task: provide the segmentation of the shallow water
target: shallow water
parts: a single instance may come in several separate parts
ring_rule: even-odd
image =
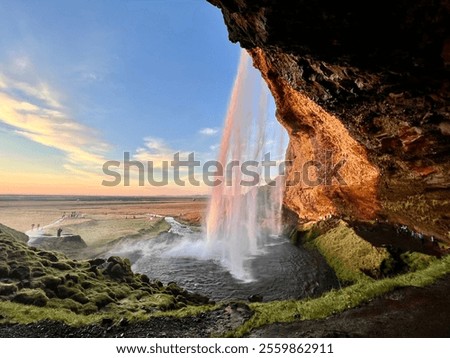
[[[165,218],[172,226],[171,230],[154,238],[129,239],[122,242],[107,254],[130,258],[133,270],[147,275],[152,279],[157,279],[166,284],[173,281],[190,291],[201,293],[215,300],[234,299],[246,299],[251,295],[258,294],[263,296],[264,301],[282,299],[296,299],[319,294],[338,286],[337,279],[322,257],[312,252],[293,246],[285,237],[273,237],[267,238],[266,243],[260,252],[246,261],[245,265],[251,279],[244,281],[234,278],[226,269],[226,263],[220,262],[220,247],[211,247],[203,237],[203,233],[195,232],[190,228],[177,222],[172,218]]]

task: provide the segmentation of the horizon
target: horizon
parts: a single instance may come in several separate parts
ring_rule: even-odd
[[[35,3],[8,0],[0,4],[0,28],[2,32],[0,60],[0,166],[5,174],[0,179],[1,195],[137,196],[178,196],[208,195],[210,187],[176,186],[172,181],[165,187],[131,185],[110,188],[100,185],[105,178],[102,166],[105,162],[120,159],[125,152],[130,152],[133,160],[163,162],[178,152],[183,156],[194,151],[202,162],[216,158],[231,91],[237,71],[240,45],[231,43],[220,11],[209,3],[196,1],[136,2],[111,1],[106,4],[81,1],[62,4],[52,0]],[[275,108],[272,99],[271,115],[274,119]]]

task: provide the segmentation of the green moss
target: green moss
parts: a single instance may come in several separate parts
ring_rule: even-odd
[[[400,257],[404,263],[408,266],[409,271],[414,271],[421,270],[427,267],[434,262],[436,262],[438,259],[435,257],[421,253],[415,252],[407,252],[402,254],[401,253]]]
[[[104,307],[110,303],[114,302],[114,299],[105,292],[99,292],[101,293],[97,293],[91,294],[87,296],[91,302],[93,302],[99,309]]]
[[[28,324],[34,322],[45,320],[60,321],[73,326],[78,326],[90,324],[99,323],[104,316],[100,315],[94,315],[86,316],[77,314],[69,310],[58,307],[41,307],[29,306],[12,302],[5,301],[0,303],[0,314],[4,317],[3,322],[13,323]]]
[[[77,302],[72,299],[68,299],[52,298],[47,302],[47,307],[51,308],[60,309],[64,309],[69,310],[75,313],[79,313],[82,309],[83,305],[78,302]]]
[[[318,298],[298,301],[279,301],[264,303],[254,303],[249,305],[255,313],[251,318],[236,330],[227,334],[227,336],[239,337],[245,335],[253,329],[269,324],[277,322],[289,322],[299,319],[303,320],[320,319],[325,318],[329,316],[360,305],[395,288],[408,286],[423,287],[431,284],[441,277],[450,273],[450,256],[447,256],[441,260],[432,260],[428,267],[417,271],[389,278],[378,280],[364,280],[352,285],[339,290],[331,291]]]
[[[27,305],[33,305],[41,307],[46,305],[48,301],[48,297],[45,294],[41,289],[22,289],[14,296],[13,301],[19,303]]]
[[[171,295],[161,293],[159,294],[149,295],[141,302],[144,304],[151,307],[156,307],[163,310],[172,309],[175,307],[175,297]]]
[[[343,285],[354,283],[362,280],[365,281],[370,280],[370,277],[379,277],[390,258],[388,251],[383,248],[376,248],[356,234],[345,222],[341,221],[338,226],[321,235],[309,242],[308,246],[316,247],[323,256],[334,271]]]

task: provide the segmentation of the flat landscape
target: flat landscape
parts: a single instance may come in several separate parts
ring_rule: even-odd
[[[48,235],[56,235],[58,228],[62,228],[64,234],[80,235],[88,246],[98,246],[120,238],[137,234],[145,230],[150,230],[159,220],[158,216],[172,216],[183,222],[187,222],[193,225],[200,225],[202,216],[207,206],[207,201],[203,198],[194,197],[166,198],[106,198],[84,197],[79,199],[72,197],[36,197],[20,199],[9,196],[0,197],[0,223],[19,231],[24,232],[31,230],[33,223],[35,228],[39,225]]]

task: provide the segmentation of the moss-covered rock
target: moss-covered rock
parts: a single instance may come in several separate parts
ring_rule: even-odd
[[[23,243],[27,243],[29,239],[29,237],[25,234],[23,233],[8,227],[1,224],[0,225],[0,234],[3,233],[13,238],[18,241]]]
[[[101,293],[96,293],[89,296],[88,297],[91,302],[92,302],[100,309],[113,302],[114,302],[114,299],[104,292],[99,292]]]
[[[0,296],[9,296],[15,294],[18,290],[18,286],[12,283],[1,283],[0,281]]]
[[[32,305],[42,307],[46,305],[48,301],[48,297],[45,294],[41,289],[23,289],[16,294],[13,299],[13,302],[15,302],[28,305]]]
[[[9,277],[10,270],[9,266],[5,263],[0,263],[0,279]]]
[[[17,307],[24,304],[36,306],[35,310],[45,305],[46,314],[53,312],[50,316],[60,317],[64,321],[69,312],[84,315],[108,314],[114,316],[121,317],[125,314],[130,314],[142,317],[159,310],[166,311],[190,305],[200,305],[208,300],[200,296],[191,295],[173,282],[166,287],[159,281],[152,282],[146,275],[132,273],[130,261],[116,256],[112,256],[106,260],[101,258],[87,261],[78,261],[67,258],[64,254],[32,248],[2,232],[0,236],[0,255],[3,259],[0,263],[0,272],[2,281],[0,289],[0,295],[3,300],[12,300]],[[35,312],[37,318],[41,316]]]
[[[73,269],[73,267],[67,262],[52,262],[51,265],[51,267],[55,268],[55,269],[68,271]]]
[[[61,284],[62,280],[62,278],[51,275],[47,275],[37,280],[40,282],[42,282],[45,287],[45,288],[56,291],[57,287]]]
[[[51,262],[56,262],[58,261],[58,257],[53,253],[46,251],[38,251],[37,255],[40,257],[44,258]]]
[[[384,248],[377,248],[357,235],[353,229],[348,224],[343,221],[339,221],[335,227],[318,236],[308,240],[308,245],[316,247],[336,273],[342,284],[346,285],[370,278],[377,278],[383,276],[383,269],[386,269],[386,264],[391,257],[388,251]]]
[[[20,280],[26,280],[30,278],[30,274],[31,272],[29,267],[24,265],[18,265],[18,266],[11,268],[9,275],[10,278]]]
[[[63,299],[65,298],[69,298],[76,294],[80,293],[80,290],[77,289],[73,287],[70,287],[66,285],[58,285],[55,292],[57,296],[58,297]]]

